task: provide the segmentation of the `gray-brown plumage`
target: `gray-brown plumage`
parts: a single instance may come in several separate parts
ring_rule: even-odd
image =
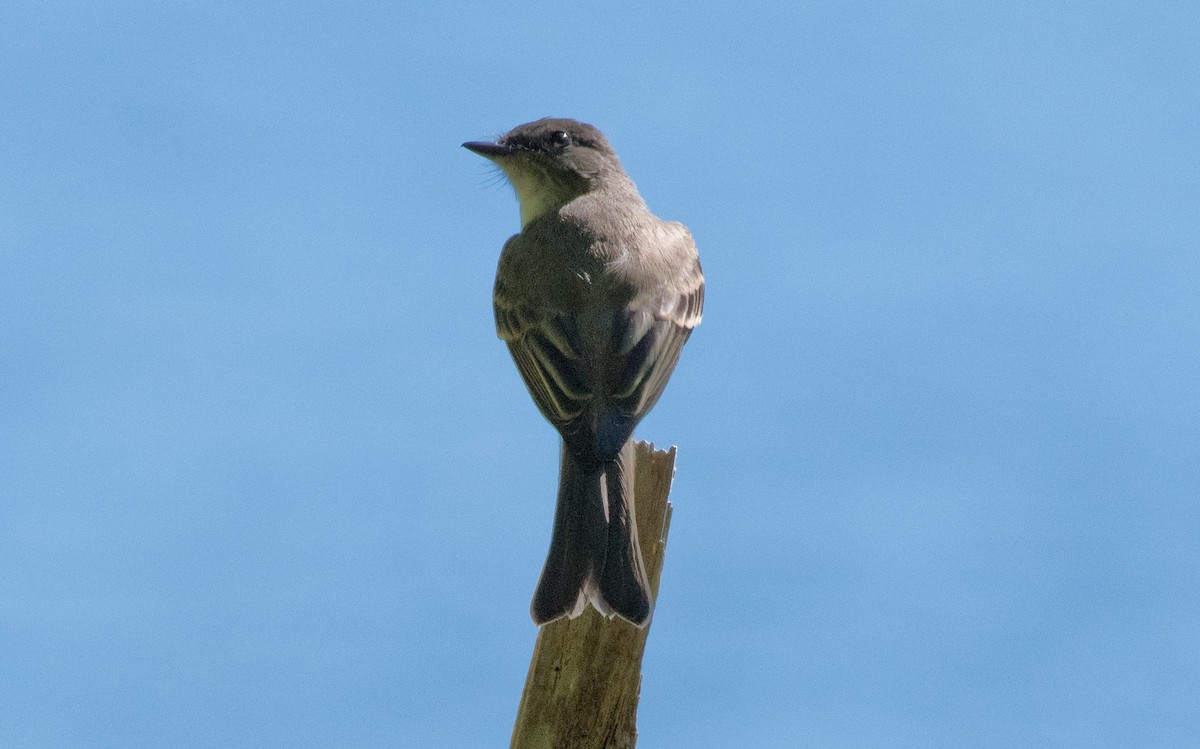
[[[493,293],[497,328],[537,406],[563,437],[559,491],[551,547],[530,609],[539,626],[564,615],[578,616],[589,601],[601,612],[643,626],[649,619],[652,603],[637,537],[633,497],[633,429],[660,397],[685,342],[702,317],[704,281],[693,240],[684,225],[659,219],[650,213],[605,137],[593,126],[567,119],[544,119],[517,127],[493,143],[465,143],[467,148],[496,162],[513,185],[520,201],[522,230],[504,244]]]

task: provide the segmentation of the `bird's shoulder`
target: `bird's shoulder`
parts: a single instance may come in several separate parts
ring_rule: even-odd
[[[520,339],[528,329],[551,317],[576,315],[587,306],[594,284],[604,274],[604,262],[593,253],[594,242],[587,234],[564,222],[535,221],[505,243],[498,265],[493,294],[498,333],[503,340]]]
[[[617,271],[627,274],[630,285],[639,291],[630,306],[661,320],[669,320],[686,329],[691,329],[700,323],[703,308],[704,278],[695,242],[688,228],[679,222],[666,221],[652,217],[653,221],[645,223],[629,243],[628,251],[624,257],[613,264]]]

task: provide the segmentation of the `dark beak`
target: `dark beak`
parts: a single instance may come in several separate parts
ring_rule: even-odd
[[[463,147],[486,158],[493,159],[500,158],[511,155],[517,150],[513,147],[491,142],[467,142],[462,144]]]

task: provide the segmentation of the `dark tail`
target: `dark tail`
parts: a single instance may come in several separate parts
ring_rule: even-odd
[[[634,446],[630,438],[614,459],[603,463],[593,470],[587,470],[564,448],[561,460],[559,490],[550,550],[532,602],[531,611],[534,621],[540,626],[565,615],[573,618],[580,615],[589,601],[605,616],[616,615],[638,626],[644,626],[652,613],[649,586],[638,542],[633,490]]]

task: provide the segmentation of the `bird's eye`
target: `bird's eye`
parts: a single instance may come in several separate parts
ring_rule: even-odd
[[[553,132],[550,136],[550,143],[556,147],[561,148],[571,144],[571,139],[568,133],[562,130]]]

